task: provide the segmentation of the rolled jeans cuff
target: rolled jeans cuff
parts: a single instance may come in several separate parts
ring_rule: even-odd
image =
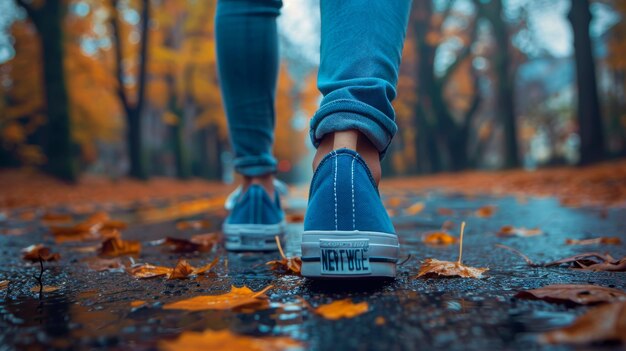
[[[397,131],[397,126],[394,121],[382,112],[371,106],[356,100],[340,99],[328,103],[322,106],[312,118],[310,128],[310,137],[314,146],[318,147],[324,135],[333,132],[349,130],[357,130],[365,135],[376,148],[379,152],[381,160],[383,158],[393,137]]]
[[[259,156],[253,156],[239,157],[234,160],[234,164],[236,172],[246,176],[254,177],[276,172],[277,162],[273,156],[267,155],[263,155]]]

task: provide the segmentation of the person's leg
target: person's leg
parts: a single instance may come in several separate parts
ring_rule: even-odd
[[[279,0],[219,0],[216,13],[216,48],[221,91],[227,117],[231,141],[235,154],[235,170],[243,176],[242,189],[228,201],[227,206],[231,211],[223,225],[227,250],[261,250],[276,249],[274,236],[284,233],[284,215],[273,185],[273,175],[276,169],[276,161],[272,155],[272,147],[274,136],[274,100],[278,69],[278,41],[276,20],[283,2]]]
[[[336,278],[395,277],[399,248],[397,236],[380,198],[377,185],[380,178],[380,161],[397,129],[391,101],[396,97],[395,88],[411,2],[407,0],[380,1],[358,0],[345,1],[321,0],[322,28],[321,62],[317,85],[324,96],[320,107],[311,122],[311,140],[318,149],[314,162],[315,175],[312,180],[302,242],[302,275],[308,277]]]
[[[314,145],[318,147],[314,167],[331,150],[346,145],[356,144],[361,154],[368,162],[376,179],[380,178],[380,168],[378,157],[384,154],[396,131],[395,116],[391,103],[396,94],[395,88],[411,2],[410,0],[379,1],[356,0],[352,1],[321,0],[322,25],[321,58],[318,86],[324,96],[321,106],[311,121],[310,135]],[[335,133],[349,130],[358,131],[358,134],[339,133],[339,143],[335,137]]]
[[[227,117],[231,141],[235,154],[235,170],[244,177],[244,189],[251,183],[260,183],[271,195],[273,192],[272,180],[276,167],[276,161],[272,154],[272,147],[274,136],[274,101],[279,62],[278,55],[278,40],[276,18],[280,13],[282,2],[278,0],[219,0],[217,8],[215,24],[216,28],[216,48],[221,91]]]

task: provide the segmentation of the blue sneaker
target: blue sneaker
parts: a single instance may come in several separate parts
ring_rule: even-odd
[[[356,152],[348,149],[341,149],[330,152],[320,163],[313,177],[310,189],[308,206],[304,222],[304,231],[302,241],[302,275],[311,278],[373,278],[396,277],[396,265],[399,255],[399,242],[392,223],[382,203],[377,187],[365,162]]]
[[[231,210],[223,225],[223,231],[225,238],[225,246],[227,250],[238,251],[265,251],[277,249],[275,236],[282,236],[285,231],[286,225],[284,213],[281,208],[278,192],[275,193],[274,200],[271,200],[266,191],[260,185],[252,184],[244,194],[239,189],[227,200],[226,207]]]

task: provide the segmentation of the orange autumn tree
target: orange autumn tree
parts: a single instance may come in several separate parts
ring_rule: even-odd
[[[152,58],[148,68],[150,77],[148,87],[148,98],[153,108],[157,109],[162,115],[161,122],[167,125],[176,164],[177,175],[182,178],[188,178],[195,169],[195,174],[210,178],[221,178],[220,154],[226,139],[226,120],[222,109],[217,74],[215,48],[214,21],[215,1],[202,2],[165,2],[155,7],[154,15],[155,31],[150,42],[150,54]]]
[[[67,91],[69,122],[72,150],[67,156],[79,160],[84,167],[97,161],[97,145],[102,142],[118,142],[121,129],[120,110],[114,94],[115,83],[110,72],[111,57],[105,47],[92,47],[87,53],[85,42],[92,42],[105,38],[106,33],[96,30],[98,25],[102,26],[106,9],[101,0],[63,1],[64,11],[62,24],[63,64],[63,78]],[[18,21],[13,24],[12,33],[15,39],[16,56],[2,66],[3,78],[12,83],[2,88],[7,102],[6,110],[0,118],[0,130],[3,135],[2,157],[11,159],[24,165],[38,165],[46,162],[47,117],[44,77],[42,77],[42,50],[38,33],[30,21]],[[74,10],[78,4],[83,5],[81,12]],[[63,137],[53,137],[55,143]],[[45,6],[34,3],[27,6]],[[63,89],[55,84],[54,89]],[[47,7],[41,7],[40,12]]]
[[[46,124],[45,105],[42,79],[41,50],[37,34],[31,23],[24,21],[16,21],[11,28],[11,34],[14,39],[15,56],[9,61],[0,66],[0,79],[8,83],[0,85],[0,91],[2,95],[0,110],[0,164],[13,166],[20,165],[37,166],[45,163],[45,156],[41,147],[42,143],[39,131]]]

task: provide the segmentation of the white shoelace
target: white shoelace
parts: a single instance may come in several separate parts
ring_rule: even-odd
[[[242,191],[242,186],[238,186],[227,198],[225,202],[225,209],[229,211],[233,209],[236,202]],[[287,184],[277,179],[274,179],[273,182],[274,187],[278,194],[283,196],[287,195],[289,190]]]

